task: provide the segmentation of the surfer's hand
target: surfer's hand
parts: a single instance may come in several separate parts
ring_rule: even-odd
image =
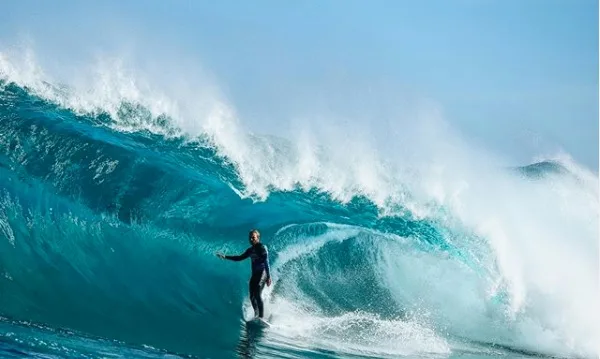
[[[225,255],[224,254],[217,252],[219,253],[216,253],[217,256],[222,259],[225,259]]]
[[[270,286],[272,282],[271,279],[272,278],[267,278],[266,284],[268,285],[266,286]]]

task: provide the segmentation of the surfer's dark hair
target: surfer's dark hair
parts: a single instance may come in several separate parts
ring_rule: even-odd
[[[249,232],[248,236],[249,240],[254,232],[255,233],[257,234],[258,238],[260,238],[260,233],[257,229],[253,229]]]

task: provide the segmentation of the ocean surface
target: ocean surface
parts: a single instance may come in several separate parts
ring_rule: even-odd
[[[232,120],[226,108],[216,106],[194,132],[183,126],[178,113],[139,92],[134,96],[108,92],[86,92],[19,72],[15,65],[0,57],[0,357],[69,358],[456,358],[598,357],[599,319],[598,304],[598,176],[567,158],[545,159],[518,168],[463,157],[449,163],[411,163],[403,167],[385,163],[386,154],[366,154],[350,146],[337,150],[315,141],[296,141],[253,133]],[[238,254],[246,249],[248,230],[258,228],[269,251],[274,283],[263,292],[271,328],[255,328],[244,323],[250,315],[247,291],[250,263],[218,260],[216,251]]]

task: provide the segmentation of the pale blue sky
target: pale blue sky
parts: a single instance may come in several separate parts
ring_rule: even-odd
[[[326,109],[335,113],[377,117],[394,107],[397,97],[433,100],[442,107],[446,119],[469,138],[510,157],[517,163],[526,163],[538,154],[562,148],[580,162],[598,171],[598,2],[590,0],[549,0],[303,1],[116,1],[89,2],[59,0],[51,2],[14,0],[3,2],[0,17],[0,44],[4,45],[25,34],[34,39],[44,56],[71,54],[73,59],[97,47],[110,48],[135,47],[148,56],[158,56],[166,52],[181,53],[197,60],[213,74],[240,114],[262,131],[277,131],[279,120]]]

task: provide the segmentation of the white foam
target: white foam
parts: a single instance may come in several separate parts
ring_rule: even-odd
[[[56,78],[44,70],[34,52],[29,48],[18,47],[0,52],[0,78],[27,88],[37,95],[79,113],[108,113],[111,117],[111,126],[120,131],[138,131],[145,130],[168,136],[174,130],[176,135],[184,135],[194,137],[214,128],[216,122],[220,122],[222,127],[227,125],[228,113],[219,97],[218,91],[210,83],[208,77],[201,74],[188,74],[186,81],[162,75],[171,73],[166,69],[148,65],[143,68],[132,67],[130,59],[122,57],[98,57],[88,64],[80,67],[69,65],[68,78]],[[123,104],[140,106],[141,110],[122,114]],[[156,121],[161,116],[168,118],[172,123],[167,127]]]
[[[430,354],[449,354],[450,350],[448,342],[425,325],[417,322],[397,320],[383,320],[369,313],[353,312],[331,317],[289,301],[284,298],[279,298],[273,303],[274,313],[271,322],[273,330],[270,334],[276,340],[286,342],[291,345],[331,350],[346,354],[385,356],[404,356]]]
[[[600,335],[597,299],[599,295],[598,284],[598,215],[597,182],[585,170],[577,176],[585,179],[587,185],[567,176],[551,176],[546,180],[527,181],[467,157],[468,161],[453,163],[452,170],[446,174],[447,182],[440,181],[430,188],[434,196],[449,209],[450,216],[484,239],[491,253],[486,264],[489,273],[496,273],[496,277],[488,281],[486,292],[494,295],[506,289],[508,304],[505,310],[490,317],[486,311],[478,312],[470,308],[483,308],[486,298],[482,292],[473,292],[474,298],[463,298],[446,311],[465,309],[465,316],[448,325],[457,328],[477,322],[481,328],[492,325],[490,319],[502,324],[486,336],[503,338],[519,347],[554,355],[591,357],[597,355],[596,341]],[[461,181],[467,184],[460,192],[454,184]],[[458,245],[468,249],[473,243],[462,243],[459,238]],[[472,328],[471,337],[484,330]],[[464,296],[467,292],[459,290],[454,292]],[[473,301],[480,304],[468,306]]]

